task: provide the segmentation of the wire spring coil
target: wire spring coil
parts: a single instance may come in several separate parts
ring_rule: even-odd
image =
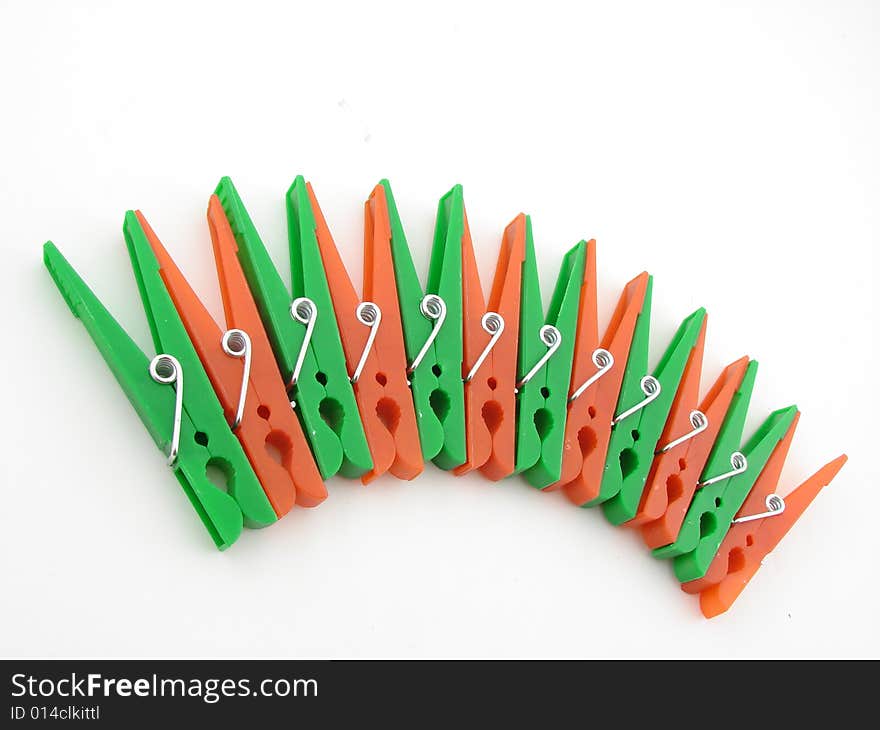
[[[548,349],[542,356],[521,380],[517,383],[516,388],[517,392],[536,375],[541,368],[545,365],[562,344],[562,336],[560,331],[553,325],[543,325],[539,331],[539,337],[542,342]]]
[[[484,314],[481,320],[481,327],[490,335],[490,339],[477,359],[470,371],[464,379],[465,384],[470,382],[475,376],[489,354],[500,338],[505,328],[505,321],[502,315],[491,311]]]
[[[180,362],[173,356],[169,354],[159,354],[151,360],[149,367],[149,374],[154,381],[161,384],[175,384],[175,404],[171,443],[167,459],[168,467],[174,467],[177,461],[179,450],[182,413],[183,391],[183,371]]]
[[[732,524],[742,523],[774,516],[778,515],[784,512],[786,506],[783,498],[775,494],[767,495],[765,502],[767,511],[761,513],[740,517],[732,520]]]
[[[646,375],[641,379],[640,384],[641,389],[645,395],[644,399],[625,411],[619,414],[613,418],[612,424],[615,425],[625,419],[642,409],[659,396],[661,392],[661,384],[654,376]]]
[[[234,432],[239,426],[243,418],[251,366],[252,350],[250,337],[242,329],[230,329],[223,334],[221,341],[221,346],[224,352],[231,357],[243,360],[243,371],[239,399],[234,420],[231,428]]]
[[[420,302],[420,310],[423,316],[433,322],[433,326],[431,332],[426,339],[420,350],[408,368],[407,373],[412,374],[418,367],[426,355],[429,349],[438,335],[447,315],[447,306],[443,298],[435,294],[426,294]]]
[[[360,323],[370,328],[370,332],[356,367],[350,379],[350,383],[354,384],[358,382],[377,335],[382,316],[380,307],[372,302],[366,301],[360,303],[356,309],[356,317]]]

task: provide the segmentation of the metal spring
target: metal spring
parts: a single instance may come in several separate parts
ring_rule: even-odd
[[[646,375],[641,379],[640,384],[641,389],[646,397],[641,401],[630,408],[614,417],[611,425],[615,425],[623,420],[639,411],[660,395],[661,389],[661,384],[654,376]]]
[[[590,386],[596,382],[614,366],[614,357],[608,350],[601,348],[597,348],[592,354],[592,360],[597,369],[597,371],[581,384],[573,394],[569,398],[569,403],[571,403],[583,394]]]
[[[698,487],[704,487],[737,475],[744,472],[748,467],[748,461],[746,456],[737,450],[731,454],[730,461],[732,470],[700,482],[698,483]]]
[[[224,352],[231,357],[243,359],[243,371],[239,399],[235,417],[231,428],[234,432],[238,428],[243,418],[251,367],[252,350],[251,341],[247,333],[239,329],[229,329],[222,335],[221,345]]]
[[[516,392],[532,379],[542,367],[543,367],[562,344],[562,336],[559,330],[553,325],[545,325],[540,328],[539,336],[544,345],[548,348],[547,350],[538,361],[516,385]]]
[[[774,516],[778,515],[784,512],[786,506],[783,498],[775,494],[771,494],[766,497],[765,502],[767,508],[766,512],[740,517],[732,520],[732,524],[742,523]]]
[[[464,380],[465,383],[470,382],[476,374],[489,354],[500,338],[505,328],[505,322],[503,316],[495,312],[485,312],[481,320],[481,326],[491,337]]]
[[[183,371],[180,362],[173,356],[169,354],[159,354],[151,360],[149,367],[150,376],[155,382],[163,384],[176,384],[175,389],[176,393],[171,444],[167,460],[168,466],[174,467],[177,461],[179,450],[183,395]]]
[[[658,454],[663,453],[687,441],[706,429],[709,424],[708,419],[703,412],[696,410],[692,410],[689,417],[693,429],[680,437],[670,442],[658,450]]]
[[[298,322],[306,326],[306,332],[288,385],[288,389],[296,385],[313,332],[318,314],[317,308],[314,302],[310,299],[306,297],[299,297],[291,302],[290,313],[292,318]]]
[[[412,374],[423,360],[432,344],[438,335],[441,327],[446,319],[447,307],[443,298],[435,294],[426,294],[420,302],[420,310],[423,316],[433,321],[433,326],[431,331],[422,347],[408,368],[407,373]]]
[[[364,367],[368,356],[374,344],[382,316],[380,308],[376,303],[365,301],[360,303],[356,309],[356,317],[361,324],[370,327],[370,332],[359,360],[350,381],[353,384],[357,383]]]

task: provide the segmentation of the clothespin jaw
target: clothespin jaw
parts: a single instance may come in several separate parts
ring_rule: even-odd
[[[326,488],[315,465],[298,421],[292,412],[269,344],[236,257],[234,238],[217,199],[212,195],[209,220],[227,319],[235,323],[228,333],[238,338],[231,339],[218,326],[143,216],[138,212],[138,220],[160,268],[159,273],[224,411],[226,419],[239,441],[276,514],[283,517],[296,503],[313,506],[326,499]],[[231,349],[233,341],[238,344],[239,350]]]
[[[841,455],[820,469],[785,498],[785,507],[782,513],[764,518],[757,522],[736,524],[738,540],[726,541],[719,554],[722,565],[726,567],[725,574],[720,581],[702,589],[700,596],[701,611],[706,618],[712,618],[728,610],[739,596],[762,565],[764,559],[779,543],[821,490],[831,482],[847,460],[847,455]]]
[[[775,446],[783,437],[798,411],[795,405],[773,412],[746,443],[742,451],[746,461],[745,469],[739,473],[704,487],[696,494],[688,511],[677,541],[669,546],[652,551],[656,558],[672,557],[675,574],[681,583],[704,577],[733,521]]]
[[[44,263],[71,311],[85,327],[158,448],[167,454],[172,448],[177,395],[176,387],[155,381],[150,374],[150,361],[98,299],[51,241],[44,245]],[[206,447],[206,433],[197,429],[186,411],[182,410],[180,419],[179,446],[173,468],[176,477],[217,547],[222,550],[234,543],[240,535],[243,524],[242,512],[232,495],[220,491],[207,477],[206,469],[209,464],[218,464],[215,457]]]
[[[312,305],[288,292],[231,180],[224,176],[215,191],[234,234],[238,248],[238,258],[271,344],[278,366],[290,392],[320,472],[325,479],[337,473],[350,477],[359,476],[371,468],[368,449],[347,375],[329,296],[319,294],[327,288],[323,272],[311,272],[315,265],[320,269],[320,257],[311,256],[308,263],[312,279],[309,289],[322,302],[312,301]],[[305,288],[303,278],[303,261],[292,264],[295,291],[302,292]],[[316,353],[316,342],[323,343],[322,363],[326,357],[328,371],[319,368]],[[299,252],[299,232],[295,221],[288,222]],[[321,324],[319,340],[311,341]]]
[[[410,379],[418,423],[423,456],[441,468],[449,470],[462,465],[467,460],[464,396],[462,377],[462,322],[461,243],[465,223],[462,187],[457,185],[439,201],[427,283],[423,294],[389,185],[385,179],[379,183],[384,189],[391,229],[390,247],[397,287],[397,293]]]
[[[651,549],[661,547],[675,541],[722,425],[736,393],[743,381],[750,360],[744,356],[725,368],[696,410],[704,419],[706,427],[687,440],[663,451],[662,445],[671,443],[689,428],[695,429],[691,415],[694,411],[696,393],[689,389],[690,397],[685,397],[685,389],[681,387],[661,441],[661,452],[656,457],[635,519],[626,524],[640,528],[644,542]]]
[[[628,283],[622,293],[602,340],[598,340],[598,329],[595,285],[590,286],[589,281],[595,282],[595,258],[592,245],[588,250],[580,307],[578,331],[570,389],[561,475],[558,484],[572,502],[580,506],[587,506],[598,498],[612,429],[612,424],[637,320],[642,310],[651,280],[645,271]]]
[[[389,470],[397,478],[410,480],[421,473],[424,466],[412,398],[406,378],[406,361],[396,295],[396,285],[387,242],[390,237],[390,228],[383,195],[379,206],[366,205],[365,242],[365,288],[373,298],[361,302],[350,279],[310,184],[305,184],[315,225],[315,238],[325,272],[349,376],[353,386],[373,465],[361,478],[365,484]],[[384,237],[386,242],[381,248],[386,252],[387,262],[372,256],[374,237]],[[309,245],[310,238],[304,237],[301,245]]]
[[[571,370],[575,342],[580,292],[584,274],[587,244],[582,240],[565,254],[545,321],[543,315],[530,218],[526,217],[526,255],[523,267],[520,313],[520,338],[518,368],[516,472],[521,472],[530,485],[541,489],[559,481],[562,467],[562,457]]]
[[[505,229],[488,304],[484,299],[466,216],[462,240],[463,364],[466,419],[467,462],[454,470],[457,476],[477,468],[488,478],[496,481],[513,474],[516,463],[516,406],[517,358],[522,270],[525,254],[526,216],[520,213]]]
[[[602,510],[612,524],[621,524],[635,517],[638,507],[671,406],[688,362],[696,356],[701,357],[702,349],[696,345],[705,334],[706,311],[701,307],[683,321],[652,375],[647,375],[648,320],[646,307],[640,318],[624,377],[602,483],[601,496],[605,497]],[[694,368],[699,371],[700,363]]]

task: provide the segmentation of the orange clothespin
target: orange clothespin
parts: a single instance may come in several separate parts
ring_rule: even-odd
[[[276,513],[283,516],[296,504],[307,507],[315,506],[326,498],[327,492],[297,418],[292,409],[267,336],[237,257],[237,244],[218,197],[211,195],[207,214],[226,319],[230,329],[224,333],[204,306],[140,212],[137,215],[160,266],[160,274],[212,384],[232,429],[238,438]]]
[[[685,370],[660,442],[636,517],[626,525],[642,527],[643,539],[650,548],[660,547],[674,542],[732,400],[744,377],[749,363],[748,357],[741,358],[726,367],[700,403],[699,394],[706,325],[705,320],[698,340]]]
[[[424,464],[413,400],[407,381],[407,362],[397,295],[396,277],[390,249],[391,230],[384,186],[377,184],[365,206],[364,263],[364,302],[360,301],[335,244],[310,183],[306,186],[316,226],[316,238],[326,276],[348,369],[373,462],[373,468],[360,477],[365,484],[388,471],[399,479],[412,480],[424,470]]]
[[[824,466],[783,499],[776,492],[780,477],[799,419],[799,413],[791,423],[785,436],[776,446],[725,537],[705,576],[682,584],[682,591],[700,595],[701,611],[709,619],[729,609],[761,566],[763,559],[774,549],[821,490],[831,482],[847,460],[846,455],[841,455]]]
[[[526,216],[520,213],[505,229],[487,308],[483,294],[465,212],[462,241],[463,359],[467,461],[453,470],[456,476],[478,468],[490,480],[501,480],[514,472],[516,451],[516,391],[522,269],[525,258]]]
[[[598,333],[595,244],[591,241],[588,248],[582,289],[566,426],[561,479],[546,490],[562,488],[569,499],[577,505],[586,505],[599,495],[615,412],[637,319],[643,307],[650,278],[646,271],[626,284],[601,343]]]

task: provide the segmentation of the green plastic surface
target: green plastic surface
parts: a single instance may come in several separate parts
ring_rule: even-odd
[[[556,326],[561,336],[561,344],[531,380],[521,386],[517,395],[517,434],[515,471],[522,474],[528,483],[537,488],[543,488],[558,481],[561,474],[568,397],[575,344],[580,295],[583,279],[587,244],[582,240],[568,251],[563,259],[546,319],[544,318],[532,231],[531,218],[526,216],[525,259],[523,265],[520,314],[520,336],[517,371],[518,380],[522,379],[547,352],[548,348],[539,336],[543,324]]]
[[[134,214],[126,215],[125,232],[142,295],[151,299],[143,303],[158,348],[177,357],[183,371],[184,388],[179,451],[173,472],[218,548],[225,549],[238,539],[243,525],[264,526],[277,519],[238,442],[230,431],[221,407],[159,277],[158,266]],[[159,449],[167,453],[171,445],[175,402],[174,386],[156,383],[149,374],[149,360],[102,304],[52,242],[44,245],[44,263],[73,314],[82,322]],[[207,477],[208,466],[218,467],[228,478],[228,494],[219,488]]]
[[[293,297],[283,282],[230,178],[223,177],[215,190],[232,228],[238,247],[238,257],[256,303],[284,379],[289,382],[306,333],[306,327],[291,317],[290,306],[295,297],[306,296],[314,301],[318,312],[314,330],[298,380],[291,393],[297,405],[296,409],[322,476],[326,479],[338,472],[353,479],[372,469],[372,461],[348,375],[331,299],[315,236],[315,225],[304,180],[299,176],[287,193],[288,225],[290,240]]]
[[[409,362],[413,361],[432,332],[433,322],[421,314],[420,305],[425,294],[436,294],[444,300],[447,310],[446,318],[429,350],[410,377],[424,458],[447,470],[455,468],[466,461],[464,393],[461,370],[463,357],[461,240],[464,230],[464,208],[462,186],[456,185],[439,201],[426,289],[422,290],[388,181],[382,179],[381,184],[385,190],[392,236],[390,243],[395,272],[406,354]]]
[[[701,307],[683,321],[652,374],[660,384],[660,394],[634,414],[620,421],[612,431],[599,497],[593,503],[601,501],[606,518],[614,524],[621,524],[634,518],[654,459],[655,451],[665,425],[688,360],[699,336],[706,314],[706,310]],[[649,279],[644,308],[638,320],[625,371],[616,412],[620,414],[646,398],[639,381],[648,373],[648,344],[652,283]]]

